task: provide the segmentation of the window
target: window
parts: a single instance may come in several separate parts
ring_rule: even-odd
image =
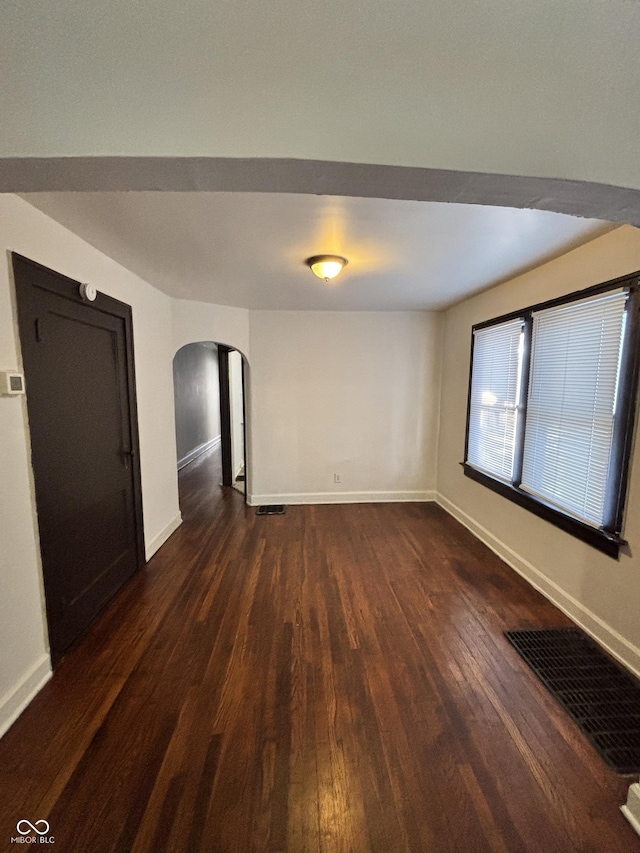
[[[478,331],[474,338],[474,364],[470,400],[470,423],[473,427],[469,432],[467,461],[489,474],[511,482],[513,474],[515,443],[515,433],[520,386],[523,321],[519,318],[509,322],[495,325]]]
[[[472,355],[464,473],[614,557],[618,557],[621,534],[634,417],[640,329],[638,292],[640,284],[637,274],[477,325],[473,329]]]

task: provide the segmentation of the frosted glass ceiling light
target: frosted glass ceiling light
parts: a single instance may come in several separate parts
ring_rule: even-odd
[[[316,276],[327,281],[336,277],[348,262],[346,258],[335,255],[319,255],[308,258],[306,262]]]

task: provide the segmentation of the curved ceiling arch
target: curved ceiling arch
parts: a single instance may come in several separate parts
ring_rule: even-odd
[[[397,166],[271,158],[146,157],[66,157],[62,158],[0,158],[0,193],[132,191],[296,193],[484,205],[541,210],[640,226],[640,190],[584,181]]]

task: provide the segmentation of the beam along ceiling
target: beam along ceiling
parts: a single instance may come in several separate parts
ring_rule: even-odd
[[[275,158],[405,166],[521,176],[572,179],[640,189],[638,93],[640,89],[640,2],[636,0],[436,0],[241,0],[109,0],[54,0],[6,0],[0,4],[0,64],[2,68],[0,157],[170,157]]]
[[[611,229],[611,224],[542,211],[410,201],[283,194],[237,193],[128,193],[28,194],[23,198],[126,268],[173,297],[254,309],[294,310],[438,310],[540,264]],[[336,280],[328,284],[314,276],[304,262],[307,257],[325,252],[346,256],[350,262]]]

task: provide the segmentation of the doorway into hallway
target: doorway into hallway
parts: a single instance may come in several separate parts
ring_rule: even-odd
[[[233,487],[246,498],[245,385],[244,359],[240,352],[228,346],[213,342],[201,341],[185,345],[175,354],[173,368],[178,471],[195,462],[202,455],[217,448],[220,458],[219,473],[215,473],[217,486]]]

